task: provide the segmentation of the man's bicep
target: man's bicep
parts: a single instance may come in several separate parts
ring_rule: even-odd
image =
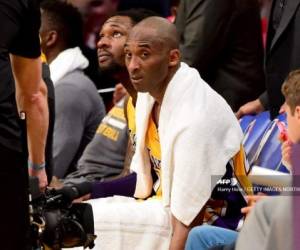
[[[10,56],[13,74],[14,74],[14,78],[16,83],[16,89],[19,90],[30,93],[35,93],[39,91],[40,89],[40,85],[42,80],[41,75],[41,60],[39,57],[34,59],[27,58],[19,56],[13,55],[11,54]]]
[[[16,20],[18,23],[18,31],[12,42],[10,46],[10,53],[20,56],[28,58],[36,58],[40,56],[40,45],[39,32],[41,21],[40,7],[39,0],[29,0],[26,5],[22,6],[20,11],[22,14]]]

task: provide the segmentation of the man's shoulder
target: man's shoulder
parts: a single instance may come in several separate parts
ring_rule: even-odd
[[[71,95],[71,93],[76,96],[76,94],[81,96],[86,95],[94,99],[95,101],[95,98],[101,100],[101,97],[100,97],[94,84],[88,76],[86,76],[82,70],[75,70],[73,71],[68,73],[55,84],[55,91],[56,93],[62,90],[62,89],[69,90]]]
[[[96,90],[96,89],[93,83],[89,77],[82,71],[84,70],[77,69],[70,72],[63,77],[58,81],[57,85],[64,84],[70,84],[77,87],[77,88],[81,88],[84,89],[88,87],[88,88],[92,88]]]
[[[55,85],[55,96],[56,102],[63,101],[64,105],[72,107],[73,105],[77,106],[81,106],[81,110],[85,107],[87,109],[91,109],[91,105],[93,110],[105,110],[103,102],[101,97],[98,93],[96,88],[91,80],[80,70],[76,70],[69,73],[58,81]]]

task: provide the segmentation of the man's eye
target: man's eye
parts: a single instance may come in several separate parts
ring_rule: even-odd
[[[130,52],[125,52],[125,57],[126,59],[130,59],[132,55]]]
[[[114,32],[113,35],[114,38],[118,38],[122,36],[122,33],[118,32]]]
[[[141,55],[142,58],[147,58],[149,55],[149,53],[147,52],[143,52]]]

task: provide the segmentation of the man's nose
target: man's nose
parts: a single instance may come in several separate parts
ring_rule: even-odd
[[[140,68],[140,64],[138,58],[136,56],[132,56],[127,65],[127,67],[128,71],[132,73],[133,72],[134,72]]]
[[[100,38],[97,43],[97,48],[109,47],[110,45],[110,39],[108,37],[104,36]]]

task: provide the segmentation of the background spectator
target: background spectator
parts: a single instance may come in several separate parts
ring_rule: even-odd
[[[105,108],[101,99],[98,94],[96,89],[91,80],[84,75],[83,69],[87,67],[88,63],[87,59],[83,56],[79,47],[82,36],[82,23],[80,14],[72,5],[58,1],[43,1],[42,7],[42,23],[40,32],[42,49],[45,54],[49,64],[51,76],[55,87],[55,122],[53,144],[53,150],[54,164],[53,175],[59,178],[63,178],[66,174],[75,170],[77,162],[86,146],[93,137],[97,127],[105,114]]]
[[[281,93],[281,86],[290,71],[300,68],[300,0],[273,0],[270,17],[267,37],[265,65],[266,83],[266,92],[257,99],[242,106],[237,113],[237,116],[240,117],[245,114],[258,113],[264,110],[270,110],[272,118],[278,115],[280,108],[284,101],[284,97]]]
[[[80,47],[84,55],[89,61],[89,65],[84,71],[94,83],[98,89],[114,88],[116,83],[114,79],[113,79],[98,68],[98,59],[97,54],[96,45],[98,38],[98,33],[102,26],[105,20],[114,13],[117,9],[118,4],[119,0],[65,0],[75,6],[81,13],[83,20],[84,43]],[[107,110],[109,110],[112,106],[113,91],[108,92],[101,94]]]
[[[165,17],[166,17],[170,14],[169,5],[170,5],[169,0],[120,0],[118,8],[118,10],[124,10],[132,8],[142,8],[147,9],[153,11],[159,15]]]
[[[234,111],[237,111],[241,105],[259,96],[264,90],[263,55],[263,48],[261,34],[261,26],[258,1],[252,0],[241,1],[237,0],[181,0],[176,20],[176,24],[180,39],[180,49],[182,53],[182,60],[198,70],[202,78],[216,91],[224,97]]]

